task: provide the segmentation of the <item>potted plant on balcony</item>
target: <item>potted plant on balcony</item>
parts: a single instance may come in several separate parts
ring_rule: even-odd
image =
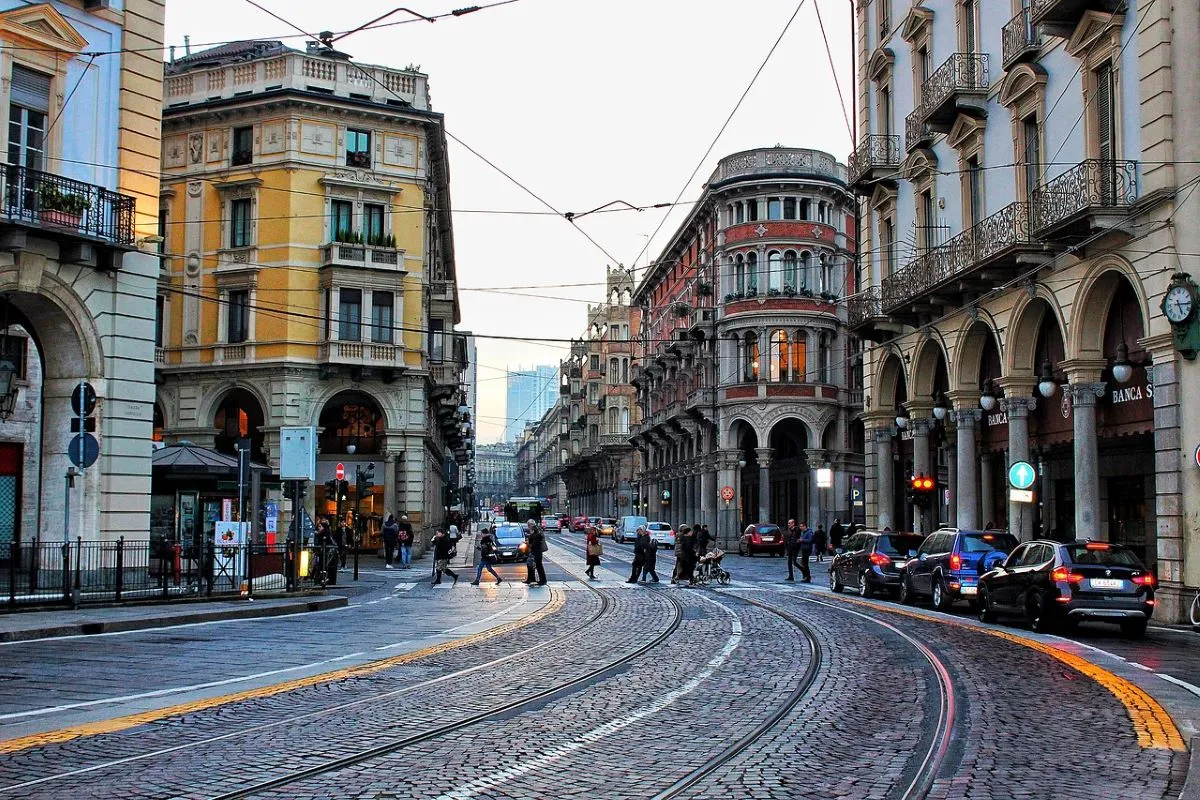
[[[710,282],[701,280],[696,285],[696,294],[701,297],[705,297],[712,296],[713,292],[713,286]]]
[[[796,295],[797,291],[795,286],[790,284],[784,285],[783,291],[784,295],[788,297],[793,297]]]
[[[84,194],[73,194],[61,190],[52,183],[44,182],[39,188],[39,218],[43,223],[68,228],[80,228],[82,216],[92,206],[90,201]]]
[[[677,301],[671,304],[672,311],[676,317],[683,318],[689,316],[691,309],[687,302]]]
[[[782,295],[781,289],[775,288],[770,288],[768,291],[768,296],[773,297],[778,297]]]
[[[815,296],[813,291],[807,288],[803,288],[799,291],[802,297],[811,299]]]

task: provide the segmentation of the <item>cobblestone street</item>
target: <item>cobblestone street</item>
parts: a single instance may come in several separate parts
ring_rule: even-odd
[[[585,579],[580,534],[551,536],[548,587],[524,586],[524,565],[501,566],[502,584],[429,586],[428,559],[406,572],[366,567],[345,608],[285,617],[195,624],[133,632],[20,641],[0,644],[0,798],[427,798],[672,797],[991,798],[1072,796],[1162,798],[1183,797],[1198,707],[1187,631],[1154,628],[1141,643],[1121,642],[1085,629],[1075,641],[982,624],[970,617],[835,594],[825,586],[825,564],[813,563],[814,584],[787,583],[784,559],[726,557],[734,581],[718,589],[669,585],[673,557],[660,553],[660,585],[627,585],[632,548],[610,543],[595,582]]]

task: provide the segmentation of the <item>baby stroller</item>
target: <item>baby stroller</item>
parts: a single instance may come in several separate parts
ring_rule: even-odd
[[[695,574],[695,580],[697,584],[706,585],[713,581],[723,585],[728,584],[731,579],[731,574],[720,565],[726,552],[719,549],[714,549],[700,557]]]

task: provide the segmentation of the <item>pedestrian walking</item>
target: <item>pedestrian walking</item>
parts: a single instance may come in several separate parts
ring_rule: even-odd
[[[684,562],[684,553],[685,543],[682,534],[682,528],[687,526],[681,526],[681,528],[677,529],[674,549],[676,559],[670,583],[675,585],[679,581]]]
[[[786,524],[786,528],[784,533],[785,549],[785,553],[788,564],[788,570],[787,581],[794,581],[794,569],[800,565],[795,562],[800,553],[801,545],[801,532],[796,523],[795,519],[789,519]]]
[[[659,583],[659,577],[656,571],[656,563],[658,543],[646,528],[642,529],[645,541],[642,543],[643,553],[643,564],[642,573],[640,577],[641,582],[647,580],[647,575],[655,583]],[[639,535],[639,539],[643,538]]]
[[[385,554],[385,569],[393,569],[393,562],[398,542],[399,526],[393,515],[389,514],[382,527],[382,536],[384,544]]]
[[[819,524],[814,534],[813,541],[813,550],[816,556],[817,562],[823,562],[826,549],[828,545],[828,539],[827,534],[822,524]]]
[[[678,581],[682,582],[686,581],[686,585],[695,585],[694,569],[696,564],[696,548],[697,544],[695,531],[686,524],[679,527],[677,539],[682,538],[683,542],[682,555],[679,571]]]
[[[529,520],[527,524],[526,542],[528,547],[527,560],[527,578],[524,583],[528,585],[535,584],[541,586],[547,585],[546,575],[543,563],[543,557],[548,548],[545,535],[537,521]]]
[[[803,575],[802,582],[811,583],[811,575],[809,563],[810,557],[812,556],[814,539],[815,534],[805,521],[799,525],[800,531],[800,550],[801,560],[800,567]]]
[[[496,580],[497,587],[503,581],[494,568],[496,558],[497,540],[489,528],[483,527],[480,533],[478,545],[479,553],[479,561],[475,578],[470,585],[479,586],[485,568]]]
[[[834,522],[829,531],[829,538],[830,552],[836,554],[840,554],[844,533],[844,529],[838,518],[835,518]]]
[[[337,555],[340,566],[344,568],[346,564],[346,528],[343,520],[338,520],[333,532],[333,537],[334,543],[337,549]]]
[[[711,547],[713,539],[707,525],[700,525],[697,531],[697,553],[702,556],[708,553]]]
[[[849,539],[855,535],[859,531],[859,527],[857,523],[852,521],[845,529],[844,537],[844,541]]]
[[[456,585],[459,576],[449,568],[449,564],[457,542],[445,530],[438,528],[433,539],[434,563],[435,578],[432,585],[437,585],[441,583],[443,574],[448,574]]]
[[[644,536],[646,533],[646,526],[640,525],[636,529],[633,556],[632,570],[629,578],[625,583],[634,584],[638,582],[642,573],[645,562],[644,553]]]
[[[406,515],[402,515],[398,522],[398,543],[400,558],[400,565],[402,569],[411,569],[412,548],[414,536],[412,525]]]
[[[585,572],[589,579],[596,580],[595,569],[601,562],[600,558],[603,553],[603,546],[596,531],[589,531],[586,536],[586,561],[587,569]]]

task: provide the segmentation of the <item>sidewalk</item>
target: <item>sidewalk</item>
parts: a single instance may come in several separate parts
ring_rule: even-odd
[[[263,599],[242,599],[135,606],[106,607],[18,612],[0,615],[0,642],[25,641],[44,638],[88,635],[165,627],[205,622],[278,616],[327,610],[347,606],[347,597],[313,594],[304,596]]]

